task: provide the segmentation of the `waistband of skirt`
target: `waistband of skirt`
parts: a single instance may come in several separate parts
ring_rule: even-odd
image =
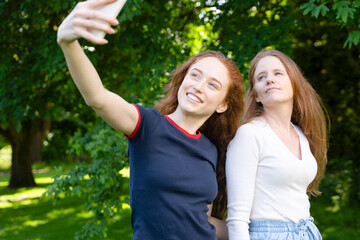
[[[309,218],[305,219],[300,219],[297,223],[289,221],[251,221],[250,226],[250,231],[257,232],[289,232],[287,231],[293,232],[293,231],[297,232],[301,229],[305,227],[310,227],[307,225],[313,225],[313,223],[314,219],[310,216]]]

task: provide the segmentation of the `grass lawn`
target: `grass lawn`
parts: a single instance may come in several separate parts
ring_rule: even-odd
[[[334,208],[331,204],[320,196],[320,197],[311,201],[311,215],[315,218],[315,223],[319,229],[321,233],[324,240],[360,240],[360,208],[350,207],[345,207],[338,209]]]
[[[52,177],[57,174],[52,168],[43,164],[39,164],[32,167],[35,169],[42,169],[47,168],[47,172],[33,174],[38,187],[11,190],[7,188],[10,175],[0,175],[0,240],[39,240],[74,239],[75,232],[79,231],[92,215],[92,214],[86,211],[83,200],[76,197],[63,198],[54,205],[52,198],[40,198],[47,186],[53,182]],[[353,240],[360,239],[360,208],[350,207],[334,208],[330,200],[321,197],[311,199],[311,213],[322,235],[324,240]],[[130,223],[130,209],[128,205],[124,205],[124,207],[119,213],[116,218],[108,227],[108,233],[107,237],[102,239],[113,240],[117,239],[126,240],[130,240],[132,236],[132,229]],[[10,164],[9,153],[10,149],[6,147],[0,150],[0,171],[9,170]],[[69,169],[72,165],[64,165],[63,169]]]
[[[82,200],[76,197],[70,197],[62,199],[54,206],[52,199],[41,198],[42,193],[44,192],[47,185],[52,183],[51,177],[55,175],[54,171],[43,173],[38,173],[34,175],[38,186],[33,188],[11,190],[6,187],[10,176],[0,176],[0,240],[43,240],[66,239],[74,239],[75,234],[86,222],[91,217],[91,213],[86,211]],[[316,199],[312,200],[311,211],[316,223],[322,234],[324,240],[351,240],[360,239],[360,209],[350,208],[349,207],[334,211],[331,204],[327,203],[321,197]],[[130,210],[128,206],[125,206],[118,215],[117,219],[109,225],[107,239],[113,239],[130,240],[132,236],[132,230],[130,224]]]
[[[51,177],[55,175],[54,171],[43,173],[38,173],[34,175],[36,183],[39,185],[33,188],[24,188],[15,190],[11,190],[6,187],[10,176],[0,176],[0,240],[35,240],[74,239],[75,234],[86,222],[93,215],[86,211],[82,200],[76,197],[69,197],[58,201],[56,205],[53,205],[53,200],[49,198],[41,198],[42,193],[45,191],[46,186],[52,183]],[[108,226],[108,235],[105,239],[114,239],[130,240],[132,236],[132,229],[130,223],[130,208],[126,205],[119,213],[117,219]]]

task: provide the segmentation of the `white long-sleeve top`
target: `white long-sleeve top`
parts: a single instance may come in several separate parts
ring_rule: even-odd
[[[293,125],[299,137],[301,149],[301,155],[302,159],[298,159],[285,145],[261,116],[249,123],[242,125],[238,130],[228,149],[226,164],[226,174],[228,198],[228,217],[226,221],[228,228],[230,240],[249,240],[249,224],[251,220],[264,221],[290,221],[297,222],[301,219],[307,219],[310,215],[310,203],[306,191],[308,186],[313,180],[317,172],[317,164],[315,159],[310,150],[308,141],[300,128]]]

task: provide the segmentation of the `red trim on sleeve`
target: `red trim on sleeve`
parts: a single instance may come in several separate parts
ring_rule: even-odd
[[[199,139],[201,136],[201,134],[198,130],[196,134],[191,134],[184,129],[182,128],[174,122],[171,118],[166,115],[165,114],[165,118],[173,125],[179,130],[185,134],[187,136],[194,139]]]
[[[138,113],[139,119],[138,117],[138,121],[134,130],[131,134],[132,135],[128,136],[125,134],[124,134],[127,139],[133,139],[131,138],[135,137],[136,134],[140,124],[141,120],[141,116],[140,111],[136,105],[134,104],[130,104],[133,105],[135,107]]]

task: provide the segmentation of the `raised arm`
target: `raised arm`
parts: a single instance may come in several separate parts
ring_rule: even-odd
[[[116,94],[105,89],[96,70],[82,49],[77,39],[83,38],[96,44],[107,44],[106,40],[95,36],[88,31],[92,29],[98,29],[110,34],[115,33],[111,27],[95,20],[101,20],[113,25],[117,25],[118,21],[114,18],[94,9],[98,7],[117,1],[115,0],[89,0],[87,1],[78,3],[71,13],[65,19],[60,26],[58,31],[57,40],[65,56],[70,73],[77,87],[85,100],[86,104],[92,108],[111,126],[115,129],[129,136],[134,130],[138,120],[138,114],[136,108],[127,102],[122,98]]]

